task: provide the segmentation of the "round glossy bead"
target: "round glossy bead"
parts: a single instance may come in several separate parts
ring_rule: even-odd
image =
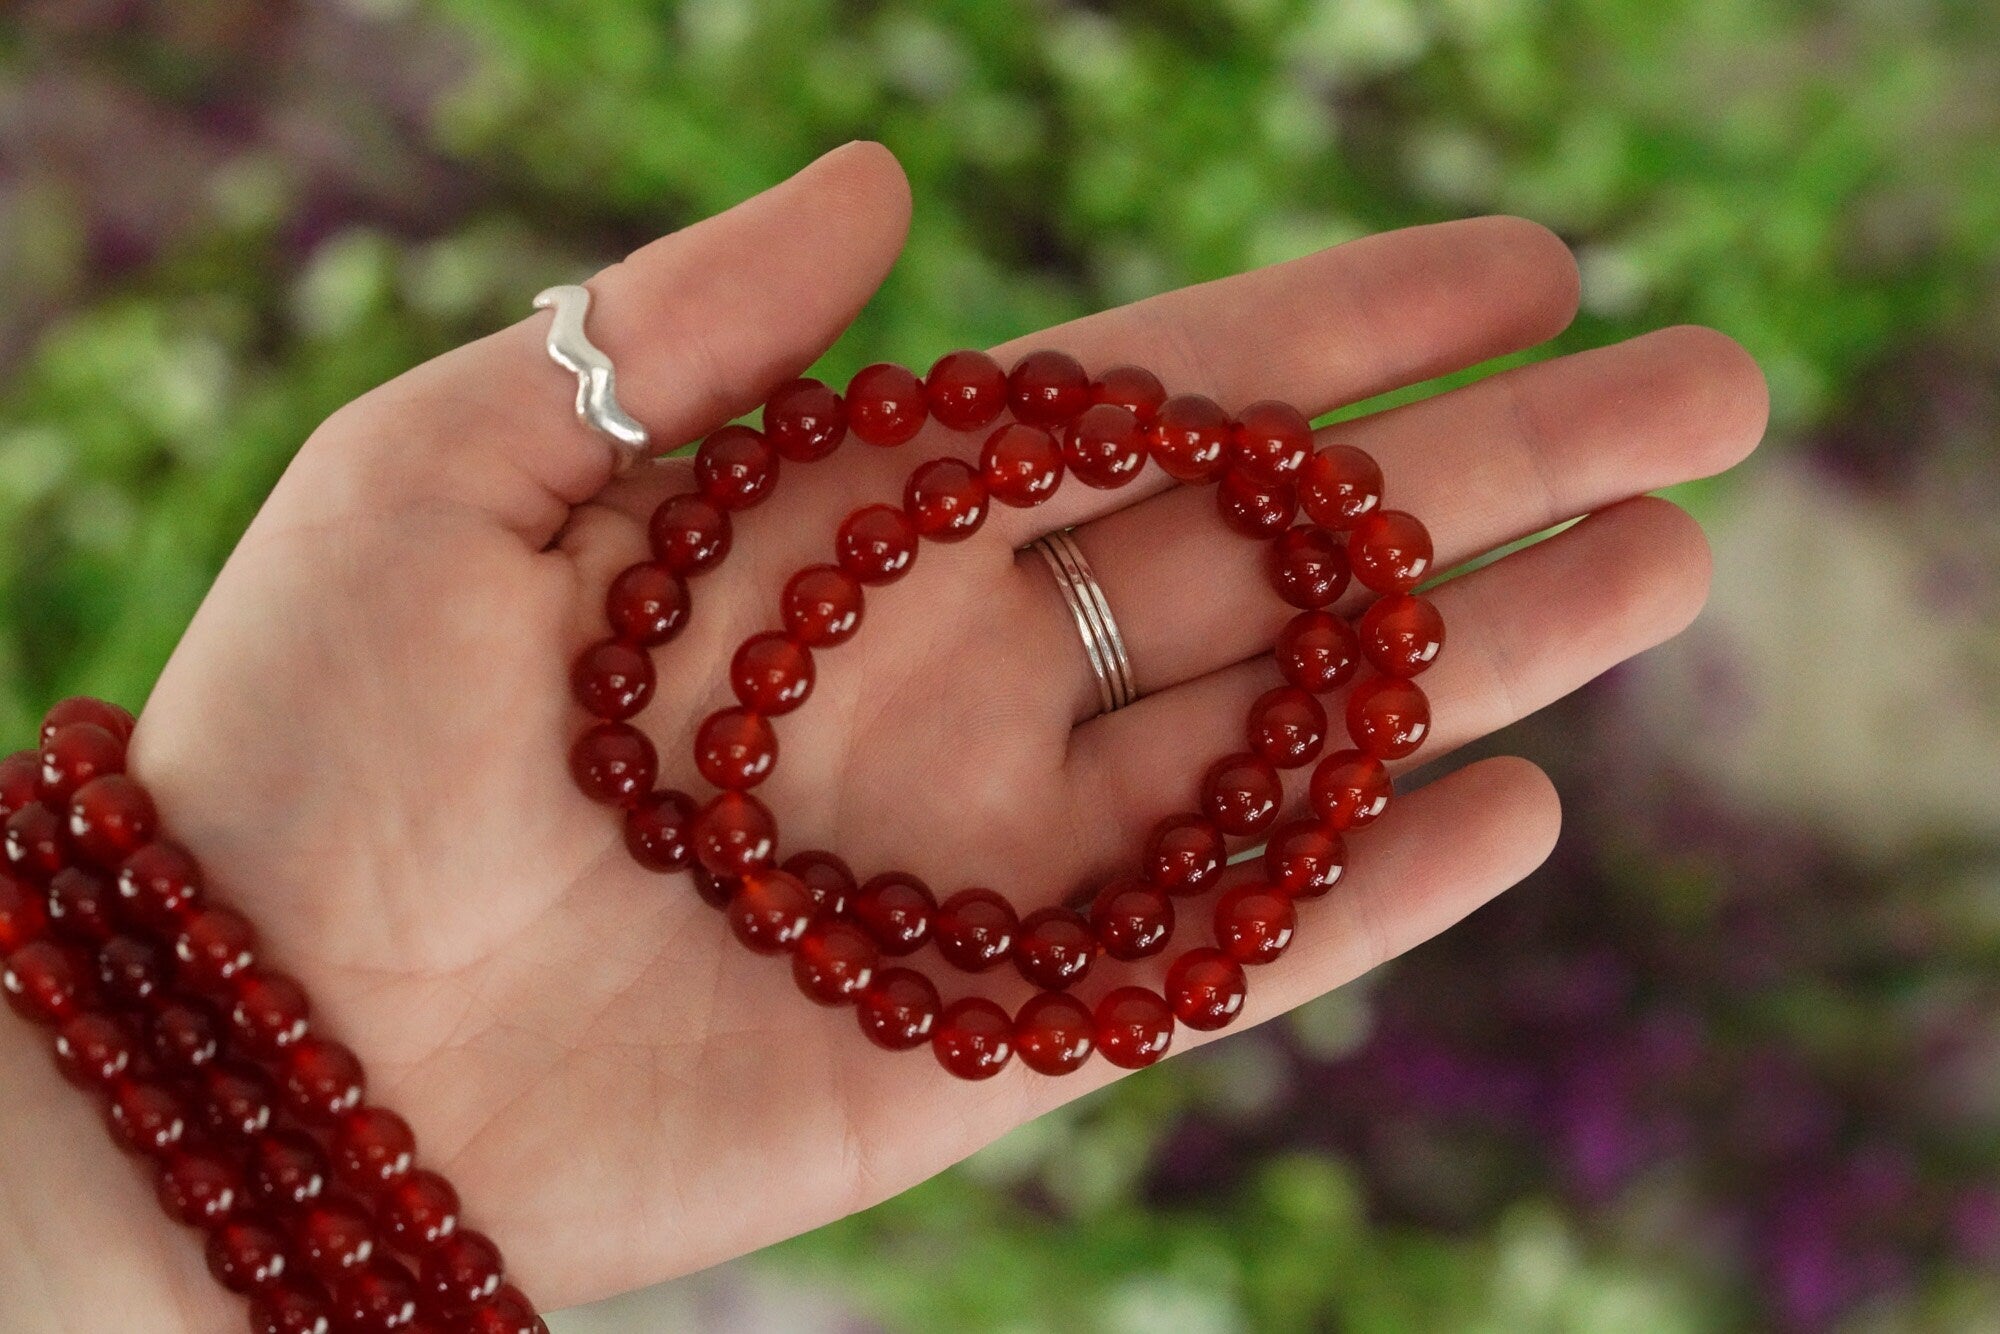
[[[1291,405],[1266,399],[1251,405],[1238,414],[1231,431],[1231,463],[1236,469],[1268,483],[1291,480],[1297,476],[1312,453],[1312,431],[1308,419]]]
[[[1188,813],[1164,817],[1150,832],[1141,857],[1140,872],[1145,880],[1174,896],[1200,894],[1214,883],[1227,863],[1227,848],[1221,831],[1212,823],[1198,814]]]
[[[1230,418],[1213,400],[1201,395],[1178,395],[1163,401],[1148,428],[1147,441],[1150,455],[1169,476],[1186,483],[1204,483],[1216,480],[1226,467],[1231,426]]]
[[[1088,375],[1074,357],[1060,351],[1040,350],[1029,354],[1016,364],[1008,378],[1009,404],[1018,421],[1035,425],[1052,425],[1074,418],[1090,403],[1091,384]]]
[[[672,573],[684,577],[712,569],[727,556],[732,540],[732,527],[728,513],[697,494],[681,494],[667,499],[656,508],[649,522],[649,541],[656,559]]]
[[[241,1171],[228,1158],[211,1150],[178,1148],[167,1152],[159,1162],[156,1174],[156,1190],[163,1210],[177,1221],[191,1226],[210,1227],[230,1217],[245,1201],[247,1188]]]
[[[465,1334],[549,1334],[548,1326],[536,1315],[525,1297],[512,1287],[504,1287],[498,1296],[468,1313],[464,1318]]]
[[[57,808],[65,806],[71,796],[95,777],[123,773],[125,762],[125,742],[95,723],[72,723],[56,729],[42,745],[40,795],[44,801]]]
[[[1331,605],[1346,590],[1350,575],[1345,545],[1331,532],[1316,525],[1300,525],[1283,532],[1267,546],[1267,570],[1273,590],[1290,605],[1304,609],[1317,609]]]
[[[739,882],[732,878],[718,877],[697,861],[690,867],[689,874],[697,896],[706,904],[719,910],[727,907]]]
[[[300,1131],[280,1130],[258,1135],[251,1142],[248,1158],[251,1182],[260,1198],[274,1208],[289,1212],[321,1198],[327,1188],[331,1173],[330,1162],[315,1140]]]
[[[842,523],[836,535],[836,557],[841,568],[863,585],[885,585],[903,577],[914,564],[919,539],[915,526],[906,514],[895,506],[876,504],[857,509]]]
[[[1103,887],[1093,901],[1090,923],[1106,954],[1116,959],[1130,961],[1151,957],[1165,947],[1173,931],[1174,911],[1171,901],[1163,890],[1134,881],[1117,881]]]
[[[697,449],[693,468],[701,496],[721,510],[738,511],[751,508],[767,498],[777,483],[780,459],[777,450],[758,432],[740,425],[727,425],[707,437]]]
[[[82,944],[101,945],[117,932],[115,888],[102,877],[73,867],[62,870],[52,877],[44,894],[49,928],[63,938]]]
[[[973,535],[982,525],[988,514],[988,491],[982,476],[963,460],[942,457],[923,464],[913,472],[905,488],[904,506],[919,534],[932,540],[947,543],[960,541]]]
[[[1039,426],[1016,422],[1002,426],[989,436],[981,452],[980,473],[993,498],[1009,506],[1023,508],[1035,506],[1051,498],[1059,487],[1064,473],[1063,451],[1049,431]]]
[[[266,1287],[252,1298],[249,1309],[251,1334],[333,1334],[333,1309],[330,1298],[316,1282],[298,1277],[289,1277]]]
[[[1384,487],[1382,471],[1371,456],[1350,446],[1336,444],[1322,447],[1306,462],[1299,480],[1301,503],[1313,521],[1330,529],[1345,530],[1381,506]]]
[[[1274,830],[1267,842],[1262,861],[1264,873],[1270,883],[1295,899],[1316,897],[1325,893],[1337,883],[1344,869],[1346,855],[1344,843],[1339,833],[1314,820],[1300,820],[1288,823]]]
[[[77,723],[88,723],[100,727],[115,737],[121,744],[128,743],[136,725],[133,715],[122,707],[94,697],[78,696],[64,699],[51,707],[44,716],[38,739],[45,744],[60,728]]]
[[[634,861],[649,870],[665,873],[686,870],[693,860],[691,829],[698,808],[690,796],[677,790],[663,789],[649,794],[627,810],[624,823],[625,844]]]
[[[195,1098],[194,1110],[205,1130],[223,1139],[252,1139],[265,1133],[278,1116],[278,1088],[260,1067],[243,1062],[220,1060],[203,1067],[192,1082]]]
[[[417,1252],[452,1234],[457,1228],[461,1207],[459,1195],[446,1179],[427,1169],[419,1168],[377,1194],[381,1227],[388,1239],[402,1251]]]
[[[461,1230],[433,1247],[423,1256],[420,1273],[421,1287],[439,1310],[456,1311],[485,1301],[496,1295],[502,1286],[505,1265],[497,1246],[482,1233],[472,1230]]]
[[[32,941],[11,952],[0,970],[0,985],[13,1009],[31,1022],[47,1026],[57,1025],[77,1013],[86,994],[87,976],[75,952],[48,939]]]
[[[43,884],[68,864],[62,819],[46,806],[36,802],[19,810],[6,821],[4,838],[4,871],[37,884]]]
[[[857,372],[849,384],[846,399],[849,427],[857,437],[875,446],[899,446],[914,437],[925,423],[928,407],[924,384],[909,369],[890,363],[875,363]]]
[[[1202,786],[1202,809],[1210,821],[1225,834],[1247,836],[1263,833],[1277,821],[1283,797],[1282,782],[1275,766],[1256,754],[1240,753],[1217,760],[1206,772]]]
[[[1221,477],[1217,490],[1217,507],[1225,525],[1241,535],[1255,539],[1270,538],[1285,531],[1291,524],[1296,513],[1296,491],[1289,482],[1269,483],[1242,472],[1230,471]]]
[[[1432,603],[1424,598],[1402,593],[1391,593],[1378,598],[1362,615],[1357,630],[1363,652],[1378,670],[1389,676],[1409,678],[1424,672],[1434,662],[1444,643],[1444,621]]]
[[[145,1079],[127,1078],[112,1085],[106,1119],[115,1139],[124,1147],[137,1154],[154,1157],[160,1156],[181,1143],[187,1133],[188,1111],[182,1099],[165,1085]]]
[[[130,1070],[136,1054],[133,1038],[111,1015],[84,1010],[62,1022],[56,1033],[53,1050],[58,1070],[71,1082],[83,1088],[101,1088],[111,1085]]]
[[[742,708],[733,707],[717,711],[706,718],[697,730],[694,745],[695,766],[710,783],[725,790],[744,790],[760,784],[774,770],[778,753],[778,739],[768,720],[758,714]]]
[[[1068,471],[1085,485],[1102,490],[1123,486],[1137,476],[1147,461],[1145,432],[1137,416],[1129,409],[1112,403],[1097,403],[1087,408],[1062,433],[1061,449]]]
[[[329,1141],[334,1166],[346,1184],[371,1195],[387,1184],[407,1176],[414,1164],[416,1149],[414,1131],[399,1115],[381,1107],[363,1106],[340,1117],[334,1125]]]
[[[1092,404],[1105,403],[1123,407],[1132,412],[1142,426],[1150,424],[1166,397],[1164,387],[1153,373],[1143,368],[1129,365],[1120,365],[1108,369],[1091,384],[1090,397]]]
[[[1349,558],[1354,577],[1371,590],[1382,593],[1411,591],[1429,575],[1433,559],[1432,540],[1425,526],[1413,516],[1400,511],[1375,511],[1359,521],[1349,536]]]
[[[587,712],[600,719],[616,721],[630,718],[642,710],[650,699],[655,687],[655,671],[650,655],[643,649],[613,638],[588,647],[577,658],[572,669],[571,680],[574,697]]]
[[[804,568],[788,580],[781,597],[781,614],[788,633],[806,646],[821,647],[843,643],[858,630],[862,618],[864,599],[861,583],[841,568],[829,564]]]
[[[1095,1025],[1091,1010],[1075,997],[1064,992],[1041,991],[1022,1003],[1014,1018],[1014,1038],[1021,1060],[1030,1068],[1047,1076],[1071,1073],[1085,1064],[1095,1047]]]
[[[887,872],[873,877],[861,885],[855,896],[850,910],[856,921],[866,929],[886,956],[898,957],[912,953],[930,938],[937,907],[933,894],[925,883],[913,876],[898,872]]]
[[[232,1032],[245,1050],[257,1056],[268,1056],[304,1038],[309,1025],[310,1003],[301,985],[287,974],[253,967],[232,981],[229,1015]]]
[[[1372,823],[1387,807],[1392,791],[1390,778],[1381,761],[1360,751],[1350,749],[1331,753],[1318,764],[1310,781],[1310,801],[1321,820],[1336,831],[1357,829]]]
[[[199,905],[203,891],[200,867],[182,846],[168,840],[158,840],[131,854],[120,869],[116,886],[126,909],[136,920],[155,929],[176,929]]]
[[[38,801],[40,796],[40,757],[38,751],[21,751],[0,758],[0,821],[4,821],[18,811]]]
[[[968,1080],[983,1080],[997,1074],[1011,1059],[1014,1047],[1012,1018],[998,1005],[984,997],[967,997],[954,1002],[942,1012],[932,1038],[932,1049],[940,1064],[953,1075]]]
[[[1075,911],[1058,906],[1034,911],[1022,919],[1014,947],[1014,961],[1020,973],[1032,983],[1047,990],[1062,990],[1082,980],[1088,974],[1098,951],[1098,943],[1088,922]]]
[[[748,872],[770,864],[776,847],[776,823],[768,809],[753,797],[740,792],[723,792],[705,804],[697,814],[693,828],[693,846],[697,860],[713,874],[728,879],[739,879]]]
[[[1292,685],[1274,687],[1257,698],[1250,707],[1246,729],[1249,746],[1259,756],[1279,768],[1295,768],[1311,763],[1319,754],[1325,740],[1328,724],[1326,712],[1315,695]]]
[[[1266,884],[1250,883],[1226,891],[1215,905],[1214,928],[1217,945],[1227,956],[1242,964],[1266,964],[1278,958],[1291,941],[1296,928],[1296,911],[1290,897],[1280,890]]]
[[[848,430],[846,408],[840,396],[818,379],[800,378],[785,384],[770,399],[763,408],[762,425],[764,435],[784,459],[800,462],[810,462],[825,458],[836,450]]]
[[[298,1257],[303,1265],[323,1278],[331,1280],[343,1274],[357,1270],[373,1256],[377,1248],[378,1234],[372,1218],[359,1202],[345,1197],[331,1196],[315,1201],[301,1210],[296,1221]]]
[[[1405,757],[1416,751],[1430,732],[1430,712],[1427,698],[1419,687],[1405,679],[1377,676],[1365,680],[1350,693],[1345,710],[1349,734],[1361,750],[1385,760]]]
[[[136,1009],[158,998],[171,980],[171,957],[166,947],[151,940],[129,935],[118,935],[104,942],[97,953],[97,979],[104,999],[116,1007]]]
[[[280,1090],[291,1113],[309,1124],[330,1121],[361,1103],[366,1082],[359,1062],[352,1051],[342,1045],[323,1038],[309,1036],[289,1047],[279,1062]]]
[[[187,1076],[215,1062],[219,1052],[222,1027],[214,1013],[203,1002],[175,999],[158,1008],[149,1019],[146,1033],[148,1048],[153,1057],[167,1073]]]
[[[856,878],[846,862],[835,854],[821,850],[804,850],[786,859],[783,869],[799,878],[813,896],[818,917],[824,918],[842,915],[847,912],[858,886]]]
[[[1272,650],[1278,667],[1289,683],[1314,694],[1332,691],[1353,677],[1362,657],[1358,638],[1348,622],[1326,611],[1305,611],[1292,618],[1280,632]]]
[[[1150,1066],[1166,1054],[1171,1044],[1174,1019],[1172,1010],[1158,993],[1144,987],[1124,986],[1107,993],[1099,1002],[1093,1015],[1096,1044],[1105,1059],[1122,1068],[1135,1069]]]
[[[248,1294],[270,1288],[286,1275],[287,1266],[287,1245],[285,1237],[268,1219],[256,1216],[237,1216],[211,1230],[206,1245],[206,1260],[210,1272],[223,1287],[238,1294]]]
[[[218,905],[202,909],[188,917],[176,939],[174,948],[181,980],[203,991],[213,991],[254,963],[257,940],[256,931],[246,917],[232,909]]]
[[[781,715],[795,709],[809,696],[816,676],[811,651],[785,634],[765,631],[746,640],[732,657],[730,670],[731,684],[736,697],[746,708],[767,716]]]
[[[43,891],[25,881],[0,871],[0,957],[40,937],[48,930],[47,900]]]
[[[420,1330],[421,1290],[407,1267],[390,1257],[377,1255],[334,1284],[334,1303],[340,1334],[392,1334],[395,1330],[415,1334]]]
[[[586,797],[608,805],[630,807],[651,791],[658,771],[657,754],[649,738],[626,722],[600,722],[584,731],[572,746],[569,762],[573,779]]]
[[[685,580],[661,563],[645,562],[629,566],[614,579],[606,594],[606,619],[617,638],[638,646],[657,646],[674,638],[686,624],[690,606],[689,592]]]
[[[69,837],[86,858],[104,868],[115,870],[124,859],[151,841],[158,827],[157,811],[149,794],[135,781],[121,773],[94,778],[77,790],[71,798],[67,815]]]
[[[856,1009],[858,1022],[865,1036],[887,1050],[909,1050],[927,1042],[943,1007],[935,987],[924,975],[906,968],[892,967],[879,970],[871,984],[859,996]]]
[[[1247,998],[1247,980],[1242,966],[1219,950],[1201,946],[1184,953],[1170,966],[1165,979],[1166,995],[1177,1021],[1191,1028],[1202,1031],[1214,1031],[1225,1027],[1241,1014]]]
[[[793,958],[794,979],[801,991],[815,1002],[830,1006],[854,1003],[872,981],[879,965],[880,950],[864,930],[848,921],[820,920],[809,927],[799,942]]]
[[[962,350],[946,354],[933,364],[925,380],[926,398],[931,416],[949,429],[960,431],[976,430],[991,424],[1008,405],[1008,383],[1006,374],[995,360],[982,351]]]
[[[935,916],[934,934],[938,951],[952,965],[968,972],[982,971],[1005,961],[1011,954],[1019,924],[1017,912],[1006,898],[986,888],[969,888],[953,894],[940,905]]]
[[[747,873],[737,888],[724,912],[731,928],[744,945],[757,953],[778,953],[796,947],[815,917],[816,906],[806,886],[795,876],[776,868]]]

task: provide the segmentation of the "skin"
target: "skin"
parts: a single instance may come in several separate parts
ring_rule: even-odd
[[[1012,1066],[984,1084],[952,1080],[924,1053],[888,1055],[795,992],[783,963],[742,950],[682,878],[645,874],[624,856],[615,819],[574,791],[563,758],[580,721],[563,685],[571,657],[601,631],[602,589],[645,550],[644,516],[689,480],[679,461],[611,479],[611,451],[570,416],[571,380],[545,360],[540,314],[412,371],[338,411],[304,446],[215,584],[145,709],[133,756],[171,826],[264,932],[267,957],[308,984],[318,1024],[364,1054],[375,1099],[404,1113],[538,1303],[552,1310],[688,1272],[872,1205],[1119,1073],[1100,1060],[1061,1080]],[[1265,650],[1288,612],[1266,589],[1255,549],[1214,522],[1207,497],[1149,472],[1117,494],[1069,484],[1037,511],[999,510],[972,542],[925,548],[911,577],[870,595],[861,636],[821,655],[814,697],[780,722],[781,766],[759,794],[779,814],[787,846],[836,848],[864,875],[897,865],[947,890],[985,883],[1027,908],[1061,900],[1127,864],[1154,818],[1189,805],[1197,772],[1238,742],[1244,706],[1279,678]],[[1767,396],[1755,363],[1723,334],[1682,327],[1510,372],[1327,432],[1377,455],[1392,502],[1428,521],[1443,568],[1571,517],[1583,522],[1439,589],[1448,647],[1425,678],[1437,725],[1425,761],[1514,721],[1687,626],[1704,600],[1710,571],[1703,535],[1684,511],[1642,493],[1733,466],[1761,437]],[[1277,396],[1311,414],[1544,341],[1574,316],[1578,275],[1562,243],[1534,223],[1493,217],[1386,234],[1081,320],[995,351],[1062,347],[1094,369],[1132,361],[1233,408]],[[897,255],[909,220],[908,185],[885,148],[853,143],[729,212],[657,241],[593,278],[592,336],[616,359],[624,403],[663,443],[698,438],[816,360],[868,299]],[[242,1315],[205,1274],[195,1241],[162,1222],[144,1174],[116,1153],[22,1024],[0,1023],[0,1277],[12,1330],[231,1329]],[[1529,762],[1486,759],[1410,792],[1361,837],[1344,884],[1306,909],[1294,948],[1253,975],[1245,1028],[1342,984],[1449,926],[1542,862],[1560,826],[1557,794]],[[938,433],[891,452],[852,442],[829,463],[787,467],[776,497],[738,519],[735,556],[697,584],[690,628],[660,653],[661,691],[641,719],[661,748],[664,783],[703,791],[687,757],[693,726],[728,697],[724,669],[736,642],[775,623],[775,592],[790,570],[828,557],[832,527],[856,504],[892,496],[921,457],[977,451],[977,439]],[[1039,560],[1013,548],[1073,523],[1123,625],[1146,699],[1102,718],[1076,633]],[[1011,977],[977,987],[1011,1005]]]

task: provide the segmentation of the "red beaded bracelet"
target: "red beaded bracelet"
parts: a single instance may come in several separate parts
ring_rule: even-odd
[[[54,1059],[66,1079],[101,1098],[114,1140],[149,1164],[165,1212],[204,1233],[208,1268],[221,1285],[249,1298],[250,1327],[261,1334],[425,1334],[547,1334],[526,1298],[506,1281],[501,1255],[488,1237],[460,1226],[460,1198],[446,1179],[418,1165],[412,1129],[395,1113],[364,1102],[365,1074],[353,1051],[318,1032],[300,982],[264,964],[251,922],[214,899],[192,854],[164,836],[151,796],[125,769],[133,716],[101,700],[73,699],[57,704],[44,721],[41,749],[0,759],[0,821],[4,821],[4,870],[0,870],[0,986],[18,1014],[53,1031]]]
[[[1284,403],[1258,402],[1233,417],[1203,395],[1168,396],[1151,372],[1123,365],[1094,378],[1060,351],[1032,352],[1007,373],[986,353],[959,350],[940,359],[923,380],[900,366],[873,364],[853,376],[844,397],[813,378],[789,382],[764,407],[761,431],[734,424],[709,435],[694,455],[697,490],[664,500],[648,524],[653,559],[620,572],[606,594],[609,637],[582,650],[572,669],[573,696],[595,720],[572,746],[571,772],[585,795],[622,810],[628,851],[647,870],[687,873],[750,950],[790,954],[798,988],[821,1005],[853,1004],[863,1033],[892,1051],[929,1044],[947,1071],[972,1080],[996,1075],[1014,1056],[1044,1075],[1076,1071],[1095,1049],[1121,1068],[1146,1067],[1168,1051],[1175,1022],[1216,1031],[1243,1011],[1247,966],[1275,960],[1295,935],[1297,901],[1327,893],[1347,865],[1344,837],[1380,816],[1392,791],[1385,762],[1411,756],[1430,731],[1428,700],[1412,679],[1436,660],[1445,633],[1436,607],[1411,591],[1432,571],[1432,541],[1415,517],[1383,508],[1383,473],[1370,456],[1344,444],[1315,448],[1307,418]],[[1067,474],[1096,489],[1121,487],[1152,460],[1179,483],[1216,483],[1219,515],[1232,531],[1267,542],[1271,587],[1297,611],[1272,649],[1285,681],[1250,706],[1245,751],[1219,758],[1200,779],[1200,810],[1163,819],[1146,839],[1135,874],[1100,887],[1087,914],[1056,906],[1022,915],[999,893],[968,887],[939,902],[918,877],[890,870],[860,882],[834,853],[807,849],[780,861],[776,818],[750,791],[771,775],[779,753],[773,719],[803,705],[814,686],[814,653],[851,640],[862,622],[865,588],[893,583],[911,570],[923,541],[959,542],[979,531],[993,502],[1024,508],[1047,502]],[[859,507],[836,530],[833,561],[799,570],[780,592],[780,629],[751,636],[733,655],[728,676],[738,704],[712,712],[695,731],[694,767],[718,792],[705,801],[656,785],[654,746],[632,723],[655,691],[651,650],[679,635],[691,614],[688,578],[713,570],[732,549],[731,513],[761,504],[774,490],[781,463],[826,459],[849,433],[882,448],[911,441],[929,418],[954,432],[987,432],[976,466],[955,456],[930,459],[911,472],[901,503]],[[1232,840],[1265,840],[1260,879],[1221,892],[1212,909],[1213,944],[1186,950],[1165,970],[1163,988],[1118,985],[1089,1007],[1068,993],[1104,957],[1134,963],[1163,953],[1175,929],[1175,901],[1216,887]],[[1008,961],[1039,990],[1013,1013],[978,995],[946,1003],[925,973],[897,963],[929,941],[951,966],[974,974]],[[1330,723],[1318,696],[1350,683],[1365,660],[1376,672],[1351,686],[1343,719],[1353,746],[1319,758]],[[1315,818],[1281,824],[1282,770],[1315,762],[1309,788]],[[1351,578],[1378,595],[1354,624],[1330,611]]]

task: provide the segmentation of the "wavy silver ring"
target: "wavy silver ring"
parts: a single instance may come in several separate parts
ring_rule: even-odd
[[[546,340],[547,353],[557,365],[574,373],[577,379],[576,415],[583,424],[612,440],[617,457],[617,470],[622,473],[649,454],[650,436],[646,429],[625,411],[617,398],[614,368],[608,356],[589,339],[584,326],[592,299],[589,289],[579,285],[560,285],[543,290],[532,299],[535,309],[553,308],[554,315]]]
[[[1075,624],[1098,686],[1101,711],[1109,714],[1134,702],[1140,697],[1124,640],[1090,564],[1068,529],[1046,535],[1029,544],[1047,563]]]

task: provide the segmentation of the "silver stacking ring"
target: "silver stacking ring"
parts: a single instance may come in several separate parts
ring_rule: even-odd
[[[1108,713],[1127,706],[1140,697],[1124,642],[1102,590],[1085,556],[1067,529],[1040,538],[1029,545],[1048,565],[1076,625],[1087,658],[1098,685],[1102,712]]]
[[[545,342],[548,355],[559,366],[575,375],[577,382],[575,412],[580,422],[611,440],[617,456],[617,471],[622,473],[649,455],[650,438],[647,430],[624,410],[616,394],[614,368],[608,356],[589,339],[584,326],[591,302],[591,291],[580,285],[560,285],[543,290],[532,301],[536,309],[554,308],[554,316]]]

